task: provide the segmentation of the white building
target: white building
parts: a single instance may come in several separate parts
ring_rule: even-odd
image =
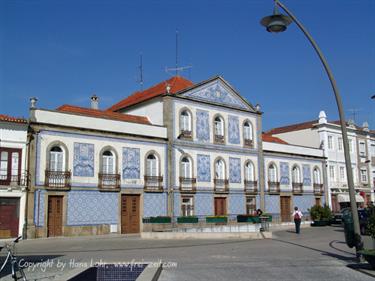
[[[7,238],[22,235],[25,222],[25,218],[26,190],[28,181],[27,164],[27,131],[28,127],[27,120],[20,118],[16,118],[4,115],[0,115],[0,238]]]

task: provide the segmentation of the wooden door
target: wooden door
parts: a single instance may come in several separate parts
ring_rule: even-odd
[[[0,238],[6,238],[17,237],[19,234],[18,229],[19,231],[19,198],[8,198],[4,197],[0,199]]]
[[[48,234],[47,232],[48,237],[61,236],[62,236],[62,229],[63,207],[63,196],[48,196],[48,230],[47,228]]]
[[[226,198],[222,197],[218,197],[214,198],[214,204],[215,212],[215,216],[225,216],[227,214],[226,207]]]
[[[140,219],[139,200],[140,196],[136,195],[122,195],[121,200],[121,232],[122,234],[133,233],[139,233],[140,231]]]
[[[321,198],[315,198],[315,205],[317,206],[321,206]]]
[[[289,196],[281,196],[280,199],[280,205],[281,221],[284,222],[290,222],[291,220],[291,215],[290,198]]]

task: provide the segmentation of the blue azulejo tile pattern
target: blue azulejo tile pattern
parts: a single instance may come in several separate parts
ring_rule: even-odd
[[[208,155],[204,155],[198,154],[197,157],[197,178],[199,182],[210,182],[211,180],[211,173],[210,156]]]
[[[239,120],[238,116],[234,116],[230,115],[228,117],[228,137],[229,143],[234,144],[240,144],[240,133],[239,124]]]
[[[181,214],[181,194],[177,192],[175,192],[174,195],[174,216],[180,216]]]
[[[122,173],[122,178],[125,179],[139,179],[140,177],[140,149],[138,148],[132,148],[124,147],[123,150],[123,159],[122,164],[123,168]]]
[[[268,213],[275,214],[279,214],[280,212],[280,197],[275,195],[265,195],[265,212]]]
[[[45,192],[41,190],[37,190],[34,194],[34,222],[35,226],[40,227],[44,226],[45,208]]]
[[[229,197],[229,208],[228,212],[233,215],[244,214],[246,213],[245,206],[245,194],[241,193],[243,194],[230,194]]]
[[[200,216],[209,216],[214,215],[214,211],[213,202],[214,198],[212,193],[205,193],[197,192],[195,196],[194,204],[195,206],[194,205],[195,212],[194,210],[195,215]]]
[[[240,158],[234,158],[230,157],[229,160],[229,179],[230,183],[241,183],[241,162]]]
[[[162,216],[166,216],[167,214],[167,193],[144,193],[143,196],[144,205],[143,212],[143,217]]]
[[[82,143],[74,143],[74,151],[73,170],[73,174],[74,176],[85,177],[93,177],[94,175],[94,144]]]
[[[208,111],[201,110],[197,109],[196,114],[196,131],[197,139],[200,141],[205,142],[209,142],[210,140],[210,130],[209,119],[209,115]]]
[[[97,191],[71,191],[68,193],[67,204],[67,224],[72,226],[77,225],[86,225],[109,224],[118,224],[118,212],[119,214],[118,201],[119,203],[118,193],[105,193]]]
[[[303,214],[307,214],[309,209],[313,206],[315,205],[315,198],[313,194],[305,194],[302,196],[294,196],[293,198],[293,202],[294,206],[297,206],[302,213],[303,211]]]
[[[184,96],[200,100],[208,101],[227,106],[232,106],[243,109],[248,109],[248,105],[242,100],[234,93],[227,88],[220,80],[217,80],[204,86],[200,87],[195,90],[187,92]]]
[[[289,176],[289,164],[286,162],[280,162],[280,184],[285,185],[289,185],[290,181]]]
[[[303,166],[302,164],[303,170],[303,185],[306,186],[311,186],[311,170],[310,165],[304,164]]]

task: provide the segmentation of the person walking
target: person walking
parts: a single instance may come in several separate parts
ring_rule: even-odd
[[[294,219],[296,233],[299,234],[300,234],[300,230],[301,220],[303,215],[301,211],[299,211],[297,205],[294,209],[294,211],[292,215]]]

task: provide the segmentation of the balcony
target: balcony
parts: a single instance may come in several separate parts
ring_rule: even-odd
[[[244,146],[249,148],[253,148],[254,142],[253,144],[253,140],[249,139],[244,139]]]
[[[69,171],[54,171],[46,170],[45,173],[45,185],[47,190],[64,191],[70,190],[71,186],[71,172]]]
[[[292,185],[292,191],[294,195],[302,195],[303,193],[303,183],[299,183],[293,182]]]
[[[9,173],[1,175],[0,173],[0,186],[5,186],[14,188],[21,187],[27,187],[29,179],[29,175],[27,171],[24,172],[17,175],[13,175]]]
[[[224,144],[225,140],[224,142],[224,135],[215,135],[214,138],[214,142],[218,144]]]
[[[258,182],[256,181],[254,181],[244,180],[244,187],[245,193],[250,194],[257,194],[258,192],[258,188],[257,186]]]
[[[280,194],[280,182],[274,182],[268,181],[268,190],[269,194]]]
[[[217,193],[229,193],[228,179],[214,179],[214,192]]]
[[[117,192],[115,191],[120,191],[121,187],[120,186],[120,174],[109,174],[99,173],[98,176],[99,180],[98,187],[100,191],[112,191]]]
[[[195,193],[196,191],[196,178],[187,178],[181,177],[179,178],[180,184],[180,192],[187,193]]]
[[[323,184],[319,184],[315,183],[313,185],[314,194],[317,195],[322,195],[324,191],[323,190]]]
[[[179,138],[182,139],[191,140],[192,138],[192,131],[182,130],[180,133]]]
[[[147,192],[163,192],[163,184],[162,186],[163,180],[163,176],[144,176],[144,191]]]

